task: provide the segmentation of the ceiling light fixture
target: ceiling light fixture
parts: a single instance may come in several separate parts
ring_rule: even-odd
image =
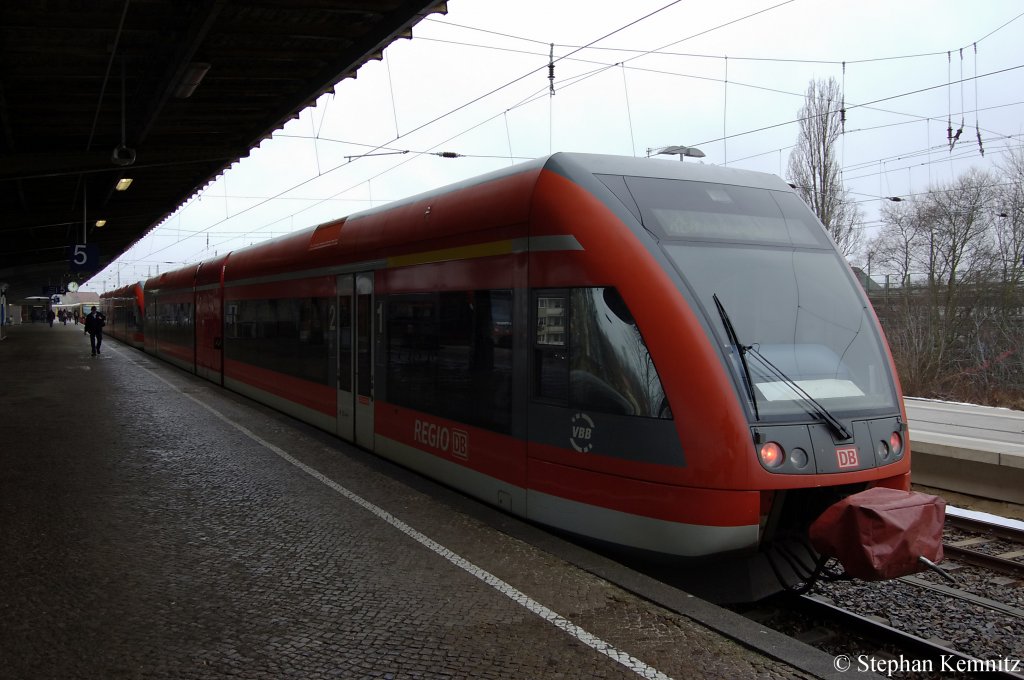
[[[95,227],[100,228],[106,225],[107,221],[104,219],[100,219],[95,222]]]
[[[127,190],[132,183],[134,179],[128,177],[119,179],[114,188],[118,191],[123,191]]]

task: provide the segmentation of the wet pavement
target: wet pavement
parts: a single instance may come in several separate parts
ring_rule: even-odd
[[[643,598],[570,563],[529,539],[546,534],[288,418],[109,339],[95,359],[79,326],[14,325],[0,347],[0,409],[6,426],[0,456],[0,678],[463,678],[810,677],[806,673],[712,631],[692,618]]]

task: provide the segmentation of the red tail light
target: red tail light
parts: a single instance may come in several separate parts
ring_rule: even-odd
[[[775,442],[767,442],[761,446],[759,453],[762,463],[767,467],[772,468],[777,467],[782,464],[784,457],[784,452],[782,446]]]
[[[899,457],[903,452],[903,440],[900,433],[895,431],[890,435],[889,442],[889,446],[894,456]]]

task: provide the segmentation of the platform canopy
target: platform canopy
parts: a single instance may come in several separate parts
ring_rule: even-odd
[[[397,39],[411,36],[412,27],[428,14],[445,11],[444,2],[415,0],[27,0],[0,3],[0,286],[7,285],[8,302],[62,288],[71,280],[82,281],[115,259],[197,191],[305,108]],[[118,181],[132,179],[127,190],[117,191]]]

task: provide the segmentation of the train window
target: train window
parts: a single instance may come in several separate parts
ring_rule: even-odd
[[[229,359],[264,368],[320,384],[335,386],[336,382],[332,369],[333,359],[330,355],[331,345],[328,336],[329,308],[333,301],[331,298],[281,298],[256,300],[233,300],[226,304],[225,356]]]
[[[338,298],[337,323],[337,335],[339,343],[338,376],[338,389],[347,392],[352,392],[352,376],[353,372],[352,361],[352,295],[345,295]]]
[[[659,418],[672,418],[658,373],[636,323],[616,288],[576,288],[559,294],[563,333],[568,340],[555,348],[543,343],[545,317],[540,301],[550,301],[555,294],[547,291],[537,295],[537,343],[535,347],[535,396],[546,401],[599,412]]]
[[[872,317],[842,257],[832,250],[769,248],[707,244],[668,244],[664,248],[698,298],[723,347],[731,346],[720,315],[716,310],[715,297],[722,303],[741,343],[758,347],[758,351],[800,387],[830,410],[842,413],[894,408],[896,400],[888,376],[888,360]],[[747,364],[754,385],[760,417],[792,418],[806,414],[805,403],[769,368],[756,360]],[[741,364],[731,361],[738,383],[746,378]]]
[[[536,328],[537,332],[536,344],[545,346],[565,347],[565,316],[566,310],[565,297],[556,295],[538,297],[537,304]]]
[[[633,177],[625,177],[627,185],[639,204],[645,226],[660,230],[666,238],[737,241],[780,244],[827,248],[832,247],[823,228],[795,194],[758,188],[690,181]]]
[[[388,349],[387,398],[394,403],[418,410],[431,411],[436,401],[435,397],[437,316],[434,296],[430,294],[392,295],[387,302],[388,315],[387,336]]]
[[[156,316],[157,332],[161,342],[186,347],[192,347],[194,342],[193,323],[192,319],[193,307],[191,303],[158,302],[155,306]]]
[[[534,320],[535,334],[535,393],[538,398],[560,404],[567,404],[569,389],[567,334],[568,293],[564,291],[545,291],[536,295]]]
[[[372,396],[372,381],[371,364],[372,352],[370,343],[373,319],[372,303],[372,294],[359,292],[356,296],[356,337],[357,345],[356,360],[357,364],[356,393],[361,396],[368,397]]]
[[[396,404],[458,421],[507,432],[511,422],[512,350],[512,294],[508,289],[390,296],[387,303],[388,335],[388,378],[387,399]]]

